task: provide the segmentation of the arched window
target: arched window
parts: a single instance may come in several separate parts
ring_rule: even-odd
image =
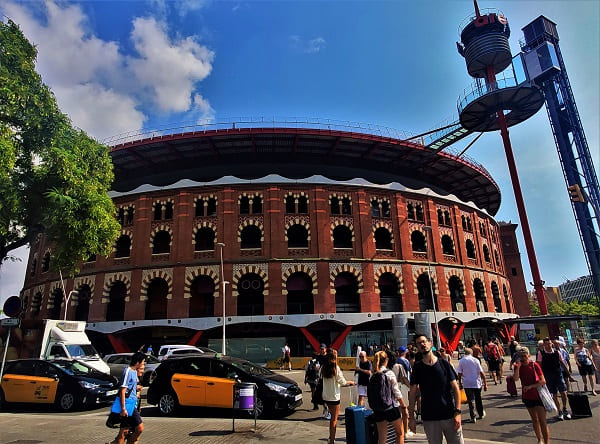
[[[424,212],[423,207],[421,204],[417,204],[415,210],[416,216],[416,220],[422,222],[424,222]]]
[[[464,291],[464,287],[462,281],[456,276],[451,276],[448,282],[448,286],[450,293],[452,308],[453,311],[460,312],[464,312],[466,309],[465,304]]]
[[[259,249],[262,247],[261,240],[262,234],[260,228],[255,225],[249,225],[244,227],[240,234],[241,242],[240,247],[243,249]]]
[[[301,272],[297,272],[288,277],[286,284],[287,294],[287,314],[313,314],[314,310],[313,293],[312,295],[313,284],[311,278],[305,273]]]
[[[168,284],[163,278],[155,278],[149,283],[147,291],[147,299],[145,309],[145,319],[150,320],[163,319],[167,318],[167,299],[169,288]]]
[[[496,312],[502,312],[501,300],[500,295],[498,284],[494,281],[491,282],[491,287],[493,299],[494,307]]]
[[[452,226],[452,220],[451,222],[450,212],[446,210],[445,212],[444,210],[444,225],[448,226]]]
[[[117,220],[122,227],[125,223],[125,209],[123,208],[119,208],[117,212]]]
[[[475,247],[472,241],[473,240],[467,239],[466,242],[466,249],[467,257],[472,259],[476,259],[476,256]]]
[[[125,305],[125,300],[127,292],[127,288],[125,284],[121,281],[117,281],[112,284],[110,289],[109,296],[109,301],[107,305],[106,321],[124,321]]]
[[[41,270],[43,272],[48,272],[50,267],[50,264],[51,256],[50,252],[46,252],[43,257],[42,265]]]
[[[499,267],[500,265],[500,261],[498,251],[494,249],[494,253],[495,265]]]
[[[153,218],[155,221],[160,220],[162,220],[162,210],[163,204],[160,202],[156,202],[153,206]]]
[[[407,203],[407,216],[408,220],[415,220],[415,212],[414,207],[411,202]]]
[[[42,293],[38,291],[34,295],[32,300],[31,311],[33,316],[35,316],[39,315],[42,301],[43,297]]]
[[[206,227],[202,227],[196,232],[195,237],[195,244],[194,251],[209,251],[214,250],[215,233],[212,228]]]
[[[333,233],[333,244],[334,248],[353,248],[352,239],[352,233],[349,227],[343,225],[339,225],[334,228]]]
[[[305,226],[299,224],[295,224],[290,227],[287,232],[288,242],[288,248],[308,248],[308,232]]]
[[[342,272],[336,277],[334,282],[336,306],[336,313],[360,313],[360,296],[358,290],[358,284],[356,276],[348,272]]]
[[[343,197],[342,200],[342,214],[347,215],[353,214],[352,213],[352,206],[351,201],[349,197]]]
[[[64,297],[62,289],[58,288],[53,291],[51,295],[51,299],[53,302],[53,307],[49,309],[48,315],[49,319],[60,319],[62,318],[61,314],[62,308],[61,306],[63,302]]]
[[[394,274],[387,272],[381,275],[378,281],[378,286],[380,294],[380,306],[382,312],[399,312],[403,311],[402,301],[398,279]]]
[[[165,210],[164,219],[167,220],[171,220],[173,217],[173,202],[169,201],[165,203]]]
[[[87,285],[83,285],[77,290],[78,292],[76,301],[75,316],[75,320],[80,321],[87,321],[89,313],[89,305],[91,297],[91,288]]]
[[[454,245],[452,238],[451,238],[448,234],[444,234],[441,239],[442,247],[443,254],[448,255],[455,256]]]
[[[392,250],[391,234],[388,229],[383,227],[378,227],[374,234],[376,249],[381,250]]]
[[[30,276],[34,276],[36,272],[37,266],[37,256],[35,256],[32,261],[30,267]]]
[[[296,204],[295,199],[293,195],[288,195],[285,200],[286,214],[295,214],[296,212]]]
[[[244,195],[240,197],[240,214],[260,214],[263,212],[262,203],[262,197],[258,194],[254,195],[249,195],[251,196]]]
[[[377,217],[377,218],[381,217],[381,211],[379,203],[380,202],[376,199],[372,199],[371,202],[371,213],[372,217]]]
[[[440,209],[437,210],[438,224],[440,225],[444,225],[444,222],[443,211]]]
[[[414,230],[411,234],[411,241],[412,251],[415,252],[425,252],[427,251],[426,246],[426,242],[424,234],[420,231],[418,230]]]
[[[489,253],[489,248],[484,244],[482,249],[483,249],[484,258],[485,262],[489,263],[491,262],[490,251]]]
[[[205,275],[200,275],[195,278],[192,283],[190,289],[191,299],[190,297],[188,315],[190,318],[203,317],[210,317],[214,316],[214,299],[215,285],[213,279]]]
[[[476,278],[473,283],[473,288],[475,295],[477,310],[479,312],[487,312],[487,304],[485,294],[485,290],[482,282],[480,279]]]
[[[216,198],[212,197],[211,197],[207,199],[208,201],[206,207],[206,215],[209,216],[215,216],[217,213],[217,203]]]
[[[249,197],[244,195],[245,196],[241,196],[240,201],[240,206],[239,210],[240,214],[250,214],[250,201]]]
[[[302,195],[298,197],[298,208],[297,212],[300,214],[308,214],[308,197]]]
[[[170,233],[165,230],[161,230],[156,233],[153,240],[153,245],[152,254],[161,254],[170,253],[170,246],[171,240]]]
[[[435,284],[433,280],[434,279],[430,279],[427,273],[422,273],[417,280],[417,286],[419,302],[419,308],[421,312],[427,311],[434,310],[434,302],[432,296],[432,290],[435,295]],[[437,307],[437,300],[435,303]]]
[[[508,292],[506,285],[503,284],[503,292],[505,301],[506,311],[508,313],[512,313],[510,300]]]
[[[238,316],[255,316],[264,314],[264,283],[261,277],[254,273],[248,273],[241,278],[238,282],[237,288],[238,292],[238,297],[237,312]]]
[[[130,257],[131,240],[129,236],[124,234],[117,239],[116,245],[115,258],[119,258]]]
[[[332,196],[330,199],[330,212],[333,216],[334,215],[340,214],[340,201],[336,196]]]

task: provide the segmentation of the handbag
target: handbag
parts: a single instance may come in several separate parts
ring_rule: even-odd
[[[557,411],[557,407],[546,385],[544,385],[537,388],[540,398],[544,406],[545,410],[549,413]]]
[[[461,404],[463,404],[467,403],[468,399],[467,400],[467,395],[465,389],[463,388],[464,389],[460,389],[460,396]]]

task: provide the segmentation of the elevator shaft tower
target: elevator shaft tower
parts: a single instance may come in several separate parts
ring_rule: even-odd
[[[523,59],[530,81],[539,86],[544,92],[546,107],[555,141],[566,185],[570,195],[572,206],[585,254],[588,267],[593,280],[596,298],[600,298],[600,188],[590,152],[560,49],[556,24],[544,16],[540,16],[522,29],[525,39],[521,45]]]

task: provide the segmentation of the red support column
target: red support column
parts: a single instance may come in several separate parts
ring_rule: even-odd
[[[300,330],[308,341],[312,346],[315,351],[317,351],[320,349],[320,345],[318,340],[304,327],[300,327]]]
[[[194,335],[188,342],[187,345],[190,345],[195,346],[198,341],[199,341],[204,332],[205,331],[199,330]]]
[[[119,338],[112,334],[108,334],[107,336],[116,353],[126,353],[131,352],[131,351],[127,345]]]
[[[352,326],[346,326],[344,330],[338,335],[332,343],[330,347],[336,350],[338,350],[341,346],[343,342],[352,329]]]

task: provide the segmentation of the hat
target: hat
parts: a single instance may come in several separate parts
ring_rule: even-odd
[[[405,346],[401,346],[398,348],[398,352],[401,353],[403,353],[407,351],[407,348]]]
[[[321,349],[327,348],[327,346],[323,343],[321,343],[320,346]]]

